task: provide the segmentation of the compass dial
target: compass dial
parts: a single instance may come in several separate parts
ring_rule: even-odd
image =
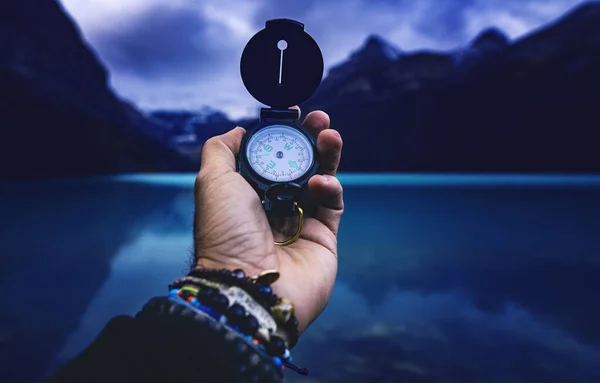
[[[288,182],[296,180],[306,174],[311,167],[314,161],[314,152],[310,141],[303,133],[296,129],[285,125],[271,125],[260,130],[249,139],[247,146],[246,155],[251,168],[261,177],[274,182]]]

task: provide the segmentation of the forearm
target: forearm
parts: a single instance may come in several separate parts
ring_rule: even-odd
[[[273,361],[253,348],[240,336],[225,326],[200,313],[191,310],[166,298],[155,298],[149,302],[135,318],[124,316],[114,318],[89,347],[55,374],[49,382],[96,382],[151,381],[171,382],[180,381],[211,382],[238,382],[247,379],[263,382],[282,382],[282,375]]]

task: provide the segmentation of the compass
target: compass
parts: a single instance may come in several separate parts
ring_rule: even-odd
[[[265,180],[273,182],[292,182],[301,177],[311,170],[311,166],[314,162],[314,151],[313,144],[304,134],[292,127],[285,125],[271,125],[262,129],[254,135],[247,145],[246,152],[246,156],[253,171],[261,176]]]
[[[289,108],[308,99],[317,89],[322,79],[324,66],[321,51],[312,37],[304,31],[304,25],[297,21],[286,19],[274,19],[266,22],[265,28],[253,36],[247,44],[242,54],[240,67],[242,80],[246,88],[255,99],[270,107],[261,109],[259,122],[257,126],[246,134],[241,145],[238,161],[238,170],[258,193],[267,212],[277,216],[293,216],[307,194],[308,180],[317,172],[319,165],[315,137],[300,124],[297,110]]]

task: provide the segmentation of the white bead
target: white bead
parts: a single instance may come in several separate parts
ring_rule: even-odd
[[[268,330],[264,328],[259,328],[257,332],[257,335],[264,340],[268,342],[270,339],[270,334]]]

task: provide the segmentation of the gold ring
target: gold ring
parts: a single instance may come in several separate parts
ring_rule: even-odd
[[[275,241],[274,244],[278,246],[287,246],[295,242],[299,237],[303,228],[303,214],[304,216],[303,209],[296,203],[298,202],[293,202],[296,207],[299,213],[299,223],[298,228],[295,234],[289,239],[285,241],[279,242]],[[263,205],[266,201],[262,201]]]

